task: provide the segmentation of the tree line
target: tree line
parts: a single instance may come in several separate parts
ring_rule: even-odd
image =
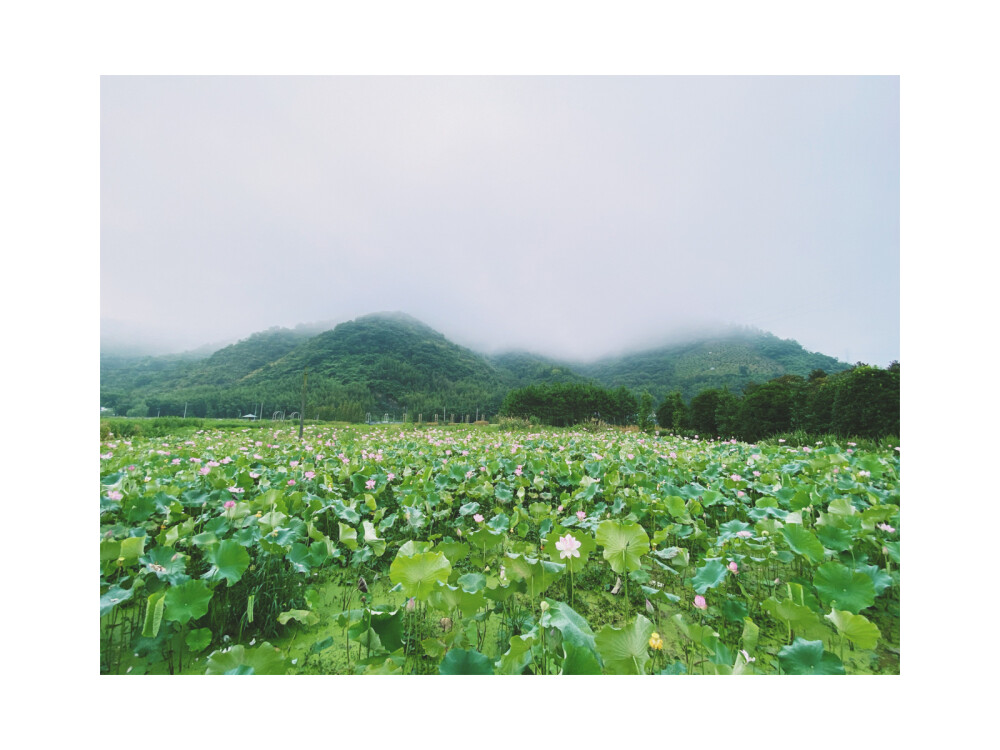
[[[813,370],[807,378],[795,375],[784,375],[759,384],[750,382],[739,395],[725,388],[704,388],[687,403],[677,390],[667,394],[655,408],[655,424],[662,429],[705,436],[733,437],[752,442],[774,435],[799,430],[812,434],[830,434],[871,438],[899,435],[900,366],[896,361],[886,369],[859,363],[848,370],[831,375],[820,369]],[[623,386],[612,391],[592,384],[555,383],[529,386],[509,392],[503,402],[500,413],[506,416],[537,419],[546,424],[560,426],[572,425],[595,418],[614,424],[636,424],[645,430],[654,424],[653,399],[646,390],[637,397]]]

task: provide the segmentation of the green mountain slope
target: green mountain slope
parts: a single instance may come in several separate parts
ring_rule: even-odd
[[[536,384],[594,382],[610,388],[624,386],[636,392],[648,388],[657,401],[675,389],[689,399],[705,388],[726,386],[736,393],[752,380],[759,383],[784,374],[806,375],[818,368],[834,374],[848,366],[824,355],[807,352],[799,345],[759,331],[742,331],[711,339],[639,352],[586,364],[564,362],[525,352],[511,352],[487,357],[456,344],[418,320],[401,313],[378,313],[342,323],[318,334],[307,328],[271,328],[201,358],[190,355],[132,358],[101,355],[101,404],[120,413],[231,417],[254,411],[269,416],[275,412],[291,413],[301,408],[303,373],[308,370],[306,415],[335,419],[363,419],[365,415],[401,417],[405,410],[413,417],[495,415],[509,390]]]
[[[826,355],[808,352],[795,341],[781,339],[766,332],[747,330],[707,340],[669,346],[602,360],[591,364],[578,365],[576,370],[608,387],[624,386],[634,390],[648,389],[658,401],[671,391],[678,390],[686,400],[707,388],[727,387],[737,393],[751,381],[759,383],[786,374],[808,376],[812,370],[821,369],[832,374],[846,369],[850,366]]]

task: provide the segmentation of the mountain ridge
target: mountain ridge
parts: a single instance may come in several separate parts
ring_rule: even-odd
[[[633,390],[649,390],[657,401],[676,389],[687,400],[704,388],[727,387],[736,391],[749,384],[788,374],[806,376],[814,369],[838,372],[850,366],[826,355],[807,351],[799,344],[756,329],[734,329],[719,337],[661,346],[587,362],[574,362],[524,350],[514,350],[487,355],[452,342],[446,336],[408,314],[399,311],[371,313],[338,324],[328,330],[313,334],[315,327],[273,328],[258,332],[203,357],[182,354],[133,358],[101,353],[101,405],[119,410],[168,414],[190,412],[197,416],[231,416],[246,413],[253,403],[272,404],[275,411],[289,411],[300,405],[303,373],[308,371],[308,403],[332,417],[369,412],[431,416],[438,411],[474,414],[495,414],[507,391],[538,383],[589,382],[607,387],[624,386]]]

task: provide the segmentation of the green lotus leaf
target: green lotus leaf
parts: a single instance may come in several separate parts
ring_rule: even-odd
[[[486,588],[487,577],[480,573],[468,573],[461,576],[457,579],[457,583],[468,593],[476,593]]]
[[[797,675],[841,675],[845,674],[843,663],[837,656],[824,650],[823,641],[808,641],[797,637],[792,644],[782,647],[778,654],[781,668],[788,674]]]
[[[830,562],[818,567],[812,582],[825,606],[845,610],[857,614],[863,609],[875,603],[875,590],[873,580],[867,574],[850,570],[845,566],[835,562]]]
[[[191,652],[196,653],[201,652],[210,645],[212,637],[211,629],[206,628],[197,628],[189,631],[184,640]]]
[[[578,573],[583,570],[591,552],[596,551],[596,542],[587,532],[581,529],[572,529],[568,530],[560,526],[555,526],[544,539],[545,551],[553,561],[566,564],[573,573]],[[560,539],[570,536],[581,544],[576,550],[579,556],[562,557],[562,552],[556,546]]]
[[[165,606],[165,591],[161,591],[153,594],[148,597],[146,614],[142,634],[143,638],[156,638],[159,632],[162,622]]]
[[[139,498],[127,500],[122,506],[126,509],[126,520],[131,523],[137,524],[146,521],[157,509],[155,500],[152,497],[144,496]]]
[[[470,502],[461,506],[459,510],[459,516],[467,516],[472,515],[478,512],[480,506],[478,502]]]
[[[465,558],[469,553],[469,545],[459,542],[451,541],[440,542],[437,546],[437,550],[443,553],[453,566]]]
[[[310,610],[300,610],[296,609],[280,613],[277,618],[279,624],[286,625],[289,621],[294,620],[306,626],[310,626],[319,622],[319,616]]]
[[[787,599],[779,601],[771,597],[761,603],[761,609],[779,621],[787,624],[795,634],[807,637],[822,638],[830,635],[830,631],[822,622],[819,615],[808,607]]]
[[[839,634],[847,639],[859,649],[874,649],[881,635],[880,631],[877,626],[862,615],[834,609],[824,617],[834,624]]]
[[[419,541],[409,540],[401,546],[397,553],[397,557],[410,557],[417,554],[430,551],[434,546],[433,542],[425,541]]]
[[[369,521],[363,521],[364,542],[369,545],[376,557],[381,557],[386,548],[386,543],[384,539],[378,538],[374,525]]]
[[[720,543],[735,538],[740,531],[747,531],[752,529],[751,525],[735,519],[719,525],[719,535],[718,540]]]
[[[502,534],[497,533],[487,526],[483,526],[467,536],[472,549],[480,553],[485,549],[491,549],[501,544],[504,538]]]
[[[895,541],[893,542],[884,542],[883,545],[885,552],[890,559],[898,564],[901,562],[900,557],[900,541]]]
[[[486,603],[485,594],[483,590],[473,593],[468,592],[459,587],[453,587],[443,583],[432,591],[428,601],[433,607],[447,613],[455,609],[459,609],[465,617],[473,616],[479,609],[484,608]]]
[[[686,504],[684,498],[677,496],[668,496],[664,502],[666,509],[671,516],[678,520],[684,520],[690,523],[690,518],[688,514],[688,509]]]
[[[698,568],[693,578],[689,580],[694,589],[697,594],[703,594],[710,589],[718,585],[724,581],[728,573],[727,568],[723,565],[719,559],[709,559],[703,567]]]
[[[214,594],[203,580],[190,580],[180,585],[171,587],[167,592],[165,599],[165,616],[169,620],[178,622],[183,625],[193,619],[198,619],[207,613],[209,602]]]
[[[728,597],[722,601],[721,609],[722,614],[725,619],[731,622],[735,622],[742,623],[749,613],[746,604],[739,599]]]
[[[234,674],[283,675],[287,673],[287,665],[284,656],[267,641],[254,648],[248,649],[241,645],[234,646],[227,650],[213,652],[208,658],[205,675]]]
[[[143,536],[139,537],[129,537],[121,540],[120,557],[124,558],[124,564],[129,565],[137,562],[144,552],[144,548],[147,537]]]
[[[855,570],[867,574],[872,580],[876,595],[877,596],[881,595],[885,589],[890,587],[893,582],[892,576],[877,565],[859,565]]]
[[[508,577],[515,581],[524,580],[529,597],[533,599],[539,596],[566,572],[566,565],[523,556],[513,553],[508,553],[504,561]]]
[[[597,675],[602,674],[602,668],[596,653],[590,649],[563,641],[564,657],[560,673],[564,675]]]
[[[370,627],[378,636],[384,648],[392,653],[403,646],[404,623],[403,622],[404,613],[401,609],[391,612],[384,612],[372,611],[370,618]]]
[[[202,532],[192,537],[191,542],[198,546],[207,546],[216,543],[218,539],[214,532]]]
[[[100,597],[100,615],[103,616],[111,612],[114,607],[132,597],[133,593],[132,589],[125,589],[115,585]]]
[[[818,526],[817,533],[819,540],[825,548],[840,552],[848,550],[852,547],[854,541],[851,533],[847,530],[827,525]]]
[[[620,629],[607,625],[595,636],[595,645],[602,659],[606,671],[611,674],[622,674],[631,675],[644,674],[646,664],[649,659],[649,639],[654,629],[653,623],[640,614],[633,624]]]
[[[445,656],[439,665],[439,672],[443,675],[494,675],[493,665],[490,659],[482,653],[474,650],[452,649]]]
[[[339,531],[339,539],[340,543],[349,549],[354,550],[358,550],[357,535],[357,531],[353,528],[342,523],[338,523]]]
[[[176,552],[172,547],[157,547],[152,549],[138,560],[145,565],[149,571],[155,574],[157,578],[165,580],[174,585],[182,583],[190,577],[185,574],[186,557]]]
[[[250,557],[246,549],[236,541],[227,539],[215,547],[208,550],[205,557],[213,566],[203,577],[209,580],[216,580],[220,577],[225,578],[229,587],[238,582],[250,564]]]
[[[537,639],[535,632],[524,635],[516,635],[510,638],[508,650],[500,657],[498,668],[499,674],[512,675],[520,675],[531,662],[533,658],[531,650]]]
[[[500,513],[492,518],[486,525],[490,528],[499,533],[506,533],[510,527],[510,518],[504,513]]]
[[[294,543],[286,556],[295,571],[305,573],[309,573],[312,568],[312,562],[310,558],[310,548],[301,543]],[[321,545],[312,545],[317,548]]]
[[[613,571],[620,574],[639,569],[641,565],[640,557],[649,551],[649,539],[645,531],[639,524],[629,521],[623,522],[612,520],[605,520],[598,527],[596,533],[596,542],[604,547],[603,556],[610,564]]]
[[[451,566],[446,557],[440,552],[425,552],[406,557],[398,553],[390,568],[390,580],[395,584],[402,584],[403,592],[406,596],[422,599],[426,598],[439,582],[445,584],[451,572]]]
[[[595,635],[586,619],[573,610],[567,603],[546,599],[550,607],[542,614],[541,621],[543,627],[559,629],[564,643],[596,653]]]
[[[824,559],[824,547],[812,532],[797,524],[788,524],[781,528],[781,533],[792,551],[816,563],[822,563]]]

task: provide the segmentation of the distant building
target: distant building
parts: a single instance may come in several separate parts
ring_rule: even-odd
[[[242,416],[243,419],[254,420],[257,418],[257,414],[246,414]]]

